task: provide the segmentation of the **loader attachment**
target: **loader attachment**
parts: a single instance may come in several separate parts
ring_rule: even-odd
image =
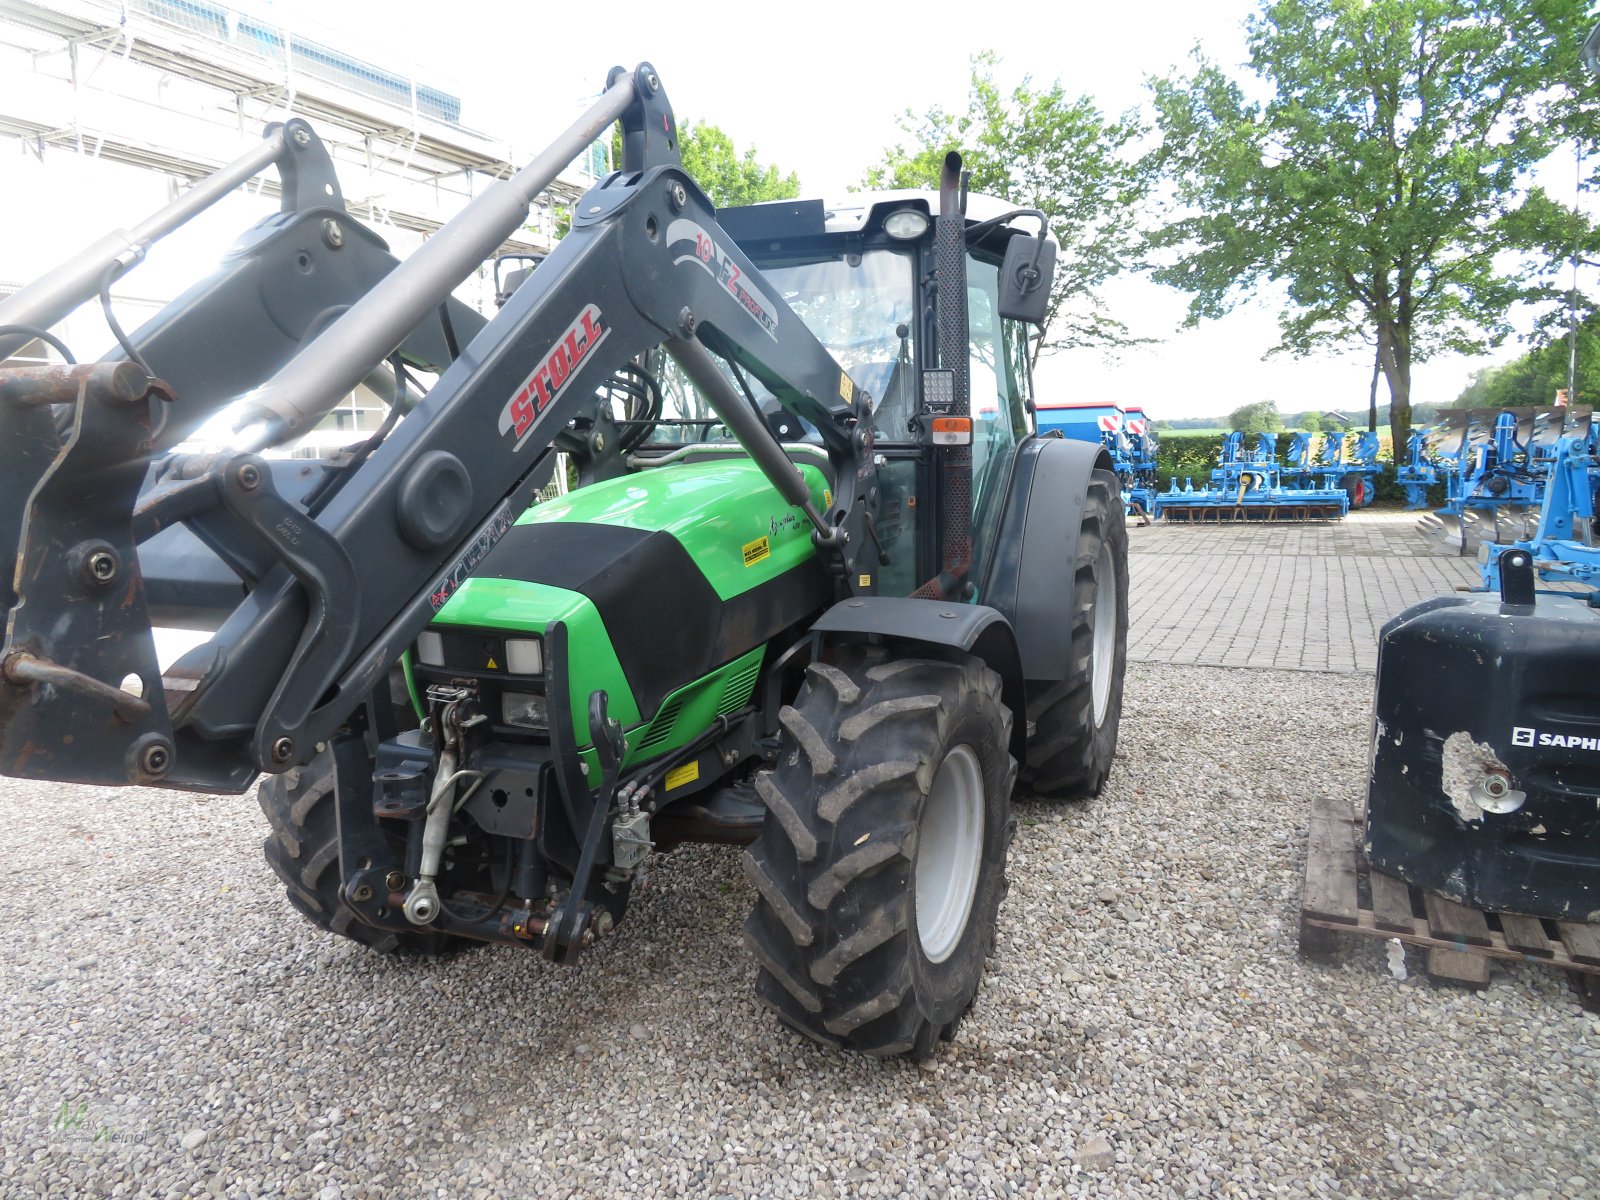
[[[61,368],[48,367],[0,372],[0,541],[9,565],[4,656],[0,661],[0,761],[6,773],[27,778],[151,781],[163,776],[173,760],[168,719],[137,560],[131,516],[144,475],[151,437],[151,402],[163,396],[162,386],[130,362]]]
[[[0,673],[0,773],[110,785],[151,782],[198,791],[242,792],[260,772],[282,772],[312,759],[375,694],[387,704],[390,673],[427,625],[513,526],[554,468],[558,439],[592,466],[614,462],[619,440],[598,399],[621,371],[658,345],[674,358],[780,494],[800,506],[840,598],[876,591],[880,563],[871,527],[879,494],[868,397],[792,311],[765,291],[760,273],[719,225],[710,202],[680,167],[674,119],[654,69],[644,63],[631,73],[614,68],[604,93],[556,142],[513,177],[490,185],[426,244],[329,320],[245,399],[239,452],[166,455],[151,472],[153,442],[173,392],[127,362],[61,371],[0,371],[0,552],[13,559]],[[452,360],[419,404],[344,460],[327,462],[313,500],[281,494],[269,464],[254,453],[308,430],[439,313],[454,289],[524,223],[533,198],[619,118],[624,132],[624,166],[586,194],[569,235]],[[239,599],[208,641],[159,672],[138,546],[181,524],[239,578]],[[767,425],[728,380],[744,372],[818,432],[833,477],[821,512]],[[730,366],[727,380],[712,363],[713,352]],[[228,358],[223,340],[205,358]]]

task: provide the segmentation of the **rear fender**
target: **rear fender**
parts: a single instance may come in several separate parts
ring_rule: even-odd
[[[1005,616],[990,606],[904,597],[860,596],[834,604],[811,628],[821,646],[878,638],[904,646],[918,646],[957,651],[978,657],[1001,677],[1003,701],[1013,714],[1010,753],[1021,763],[1025,753],[1027,719],[1023,669],[1015,634]]]
[[[1112,459],[1101,444],[1056,437],[1030,437],[1020,444],[1014,460],[1004,508],[979,595],[985,603],[1005,618],[1015,638],[1026,680],[1055,681],[1065,678],[1070,670],[1071,622],[1066,616],[1075,581],[1076,544],[1089,484],[1094,470],[1113,471]]]

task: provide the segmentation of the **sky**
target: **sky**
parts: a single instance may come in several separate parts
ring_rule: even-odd
[[[657,68],[679,118],[719,124],[741,150],[753,144],[762,160],[799,174],[805,195],[840,193],[902,137],[896,120],[905,112],[964,106],[972,54],[989,48],[999,55],[998,79],[1007,86],[1026,76],[1092,96],[1107,114],[1147,103],[1146,78],[1185,63],[1194,47],[1230,68],[1246,60],[1243,20],[1256,6],[1248,0],[1150,0],[1128,7],[1072,0],[978,18],[972,6],[776,6],[703,4],[665,21],[662,8],[623,2],[569,9],[486,2],[463,2],[450,22],[438,20],[436,5],[409,0],[332,6],[299,0],[256,0],[281,20],[315,31],[333,28],[463,96],[463,123],[536,149],[598,92],[608,66],[649,61]],[[1366,347],[1304,359],[1267,354],[1276,342],[1278,304],[1270,297],[1243,302],[1230,317],[1183,331],[1186,295],[1141,278],[1123,276],[1103,292],[1113,311],[1135,334],[1160,340],[1109,360],[1094,350],[1064,353],[1041,367],[1035,383],[1043,405],[1110,398],[1143,403],[1153,417],[1222,415],[1245,403],[1271,398],[1284,410],[1366,410],[1372,362]],[[1413,403],[1454,400],[1476,367],[1513,357],[1523,349],[1512,343],[1487,359],[1442,357],[1414,368]],[[414,29],[426,29],[428,57],[420,62]],[[603,17],[586,30],[580,13]]]
[[[1127,7],[1068,0],[1029,9],[985,10],[932,3],[843,7],[706,3],[680,10],[622,0],[584,6],[457,0],[445,17],[436,0],[319,0],[230,0],[298,33],[461,96],[464,125],[511,143],[526,162],[598,94],[610,65],[654,64],[679,119],[719,124],[741,150],[753,145],[762,160],[798,174],[807,195],[839,194],[902,137],[897,121],[905,111],[964,107],[972,54],[989,49],[999,54],[998,79],[1006,87],[1029,75],[1041,86],[1059,79],[1070,94],[1088,93],[1107,114],[1147,102],[1145,79],[1183,63],[1197,43],[1214,60],[1231,67],[1245,60],[1243,19],[1255,7],[1247,0],[1149,0]],[[1068,352],[1041,366],[1036,389],[1043,405],[1110,398],[1141,403],[1154,418],[1222,415],[1243,404],[1272,398],[1282,411],[1366,409],[1371,357],[1362,346],[1343,356],[1262,358],[1276,341],[1276,304],[1248,301],[1225,319],[1180,332],[1187,297],[1138,277],[1124,276],[1103,292],[1113,311],[1135,334],[1160,340],[1108,361],[1094,351]],[[1418,403],[1452,400],[1483,361],[1450,357],[1417,366],[1412,399]],[[1504,361],[1520,351],[1513,344],[1493,357]]]

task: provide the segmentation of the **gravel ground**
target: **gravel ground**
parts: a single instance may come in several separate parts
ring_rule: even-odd
[[[0,1121],[0,1194],[304,1196],[781,1196],[1100,1195],[1580,1196],[1600,1194],[1599,1022],[1580,1011],[1560,975],[1517,965],[1479,995],[1393,980],[1377,940],[1350,946],[1333,966],[1303,964],[1294,947],[1308,798],[1328,793],[1355,798],[1363,779],[1371,677],[1132,666],[1120,761],[1104,797],[1080,806],[1022,804],[999,946],[973,1015],[955,1043],[924,1067],[843,1057],[799,1041],[756,1007],[738,929],[752,896],[732,851],[695,849],[660,860],[620,931],[571,973],[509,948],[486,948],[443,963],[393,963],[319,934],[292,914],[257,852],[262,823],[253,801],[0,782],[0,852],[8,866],[9,945],[0,961],[0,1078],[10,1093]]]

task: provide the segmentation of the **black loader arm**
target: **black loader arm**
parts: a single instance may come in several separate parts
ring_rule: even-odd
[[[504,189],[553,174],[617,118],[625,130],[625,165],[581,200],[569,234],[315,516],[277,493],[267,464],[251,452],[171,459],[157,488],[136,499],[150,459],[149,384],[131,363],[88,368],[57,381],[49,402],[73,404],[73,432],[53,454],[45,436],[49,403],[0,384],[0,422],[34,438],[0,464],[29,472],[30,488],[20,511],[0,511],[0,534],[20,527],[13,604],[0,654],[0,772],[31,778],[242,792],[259,771],[278,772],[308,760],[386,680],[389,669],[524,510],[554,462],[554,442],[622,365],[663,343],[788,500],[804,503],[844,595],[873,591],[877,564],[866,528],[878,495],[865,397],[720,228],[712,206],[678,163],[673,116],[652,68],[613,72],[605,95],[566,136],[515,179],[495,185],[335,321],[261,389],[252,432],[294,433],[319,419],[378,356],[396,347],[525,212]],[[159,674],[137,560],[137,543],[178,522],[196,530],[225,562],[251,564],[256,584],[208,642]],[[755,375],[781,402],[821,430],[836,476],[828,512],[814,512],[798,475],[758,415],[712,360],[712,351]]]

